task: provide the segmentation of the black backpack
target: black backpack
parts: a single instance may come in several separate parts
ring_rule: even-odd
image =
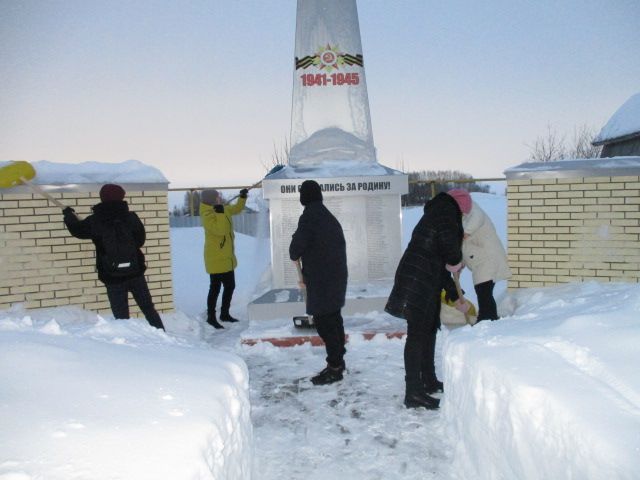
[[[131,277],[136,275],[142,273],[142,267],[139,256],[139,251],[131,228],[127,223],[125,219],[117,218],[103,224],[100,229],[99,236],[101,240],[104,251],[100,257],[99,261],[102,273],[106,274],[112,277]]]

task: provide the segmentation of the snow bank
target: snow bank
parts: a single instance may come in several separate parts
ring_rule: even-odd
[[[640,285],[587,283],[542,289],[522,289],[502,303],[503,309],[512,309],[512,315],[497,322],[486,322],[454,331],[447,337],[442,353],[446,392],[443,402],[443,414],[455,446],[453,462],[458,468],[460,478],[523,479],[556,478],[604,478],[635,479],[640,469],[640,377],[637,372],[640,356]]]
[[[0,379],[0,413],[2,418],[0,478],[66,480],[71,478],[110,479],[249,479],[250,473],[252,431],[248,394],[248,374],[244,362],[234,355],[214,350],[199,339],[198,323],[181,314],[162,315],[171,336],[149,326],[142,320],[109,320],[79,309],[67,307],[26,313],[19,310],[3,312],[0,318]]]

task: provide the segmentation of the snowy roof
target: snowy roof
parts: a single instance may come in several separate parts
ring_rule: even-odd
[[[86,162],[74,164],[53,162],[43,160],[31,162],[36,172],[33,183],[41,185],[97,184],[113,183],[122,184],[168,184],[168,181],[161,171],[154,167],[148,166],[137,160],[129,160],[119,163]],[[1,167],[9,162],[0,162]]]
[[[629,137],[640,136],[640,92],[629,98],[613,115],[594,140],[593,144],[597,146],[605,143],[609,143],[613,140],[623,139]]]
[[[587,159],[578,159],[564,160],[552,162],[526,162],[508,169],[504,171],[505,176],[509,179],[546,178],[564,178],[606,176],[640,175],[640,157],[611,157],[609,158]]]

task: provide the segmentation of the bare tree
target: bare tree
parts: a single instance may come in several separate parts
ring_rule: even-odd
[[[532,146],[528,145],[530,153],[527,161],[538,162],[546,162],[577,158],[596,158],[600,156],[601,147],[594,147],[592,143],[596,135],[595,129],[586,125],[574,128],[572,144],[567,146],[566,136],[559,134],[557,130],[548,125],[546,134],[537,138]]]
[[[200,197],[200,193],[195,190],[190,190],[185,192],[185,196],[183,205],[183,209],[184,215],[193,216],[199,216]]]
[[[547,125],[547,131],[546,135],[538,137],[535,141],[533,146],[528,146],[530,153],[528,160],[534,162],[547,162],[560,160],[566,157],[565,140],[564,136],[560,136],[556,130],[552,129],[551,125]]]
[[[570,158],[599,158],[602,148],[601,146],[594,146],[592,143],[597,134],[595,129],[586,125],[581,125],[583,126],[574,129],[573,147],[570,152]]]

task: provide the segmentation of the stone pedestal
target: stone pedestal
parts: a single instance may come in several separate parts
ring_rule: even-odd
[[[349,282],[345,315],[383,309],[401,254],[401,195],[407,193],[407,175],[376,165],[387,174],[320,178],[316,177],[264,179],[263,184],[264,197],[269,200],[270,216],[272,275],[272,290],[250,304],[248,308],[249,319],[265,319],[304,314],[305,309],[297,289],[297,275],[295,267],[289,256],[289,245],[303,208],[299,201],[299,187],[305,179],[313,179],[319,183],[323,191],[324,204],[336,217],[342,226],[346,239]],[[289,168],[282,170],[282,177],[297,173]]]

